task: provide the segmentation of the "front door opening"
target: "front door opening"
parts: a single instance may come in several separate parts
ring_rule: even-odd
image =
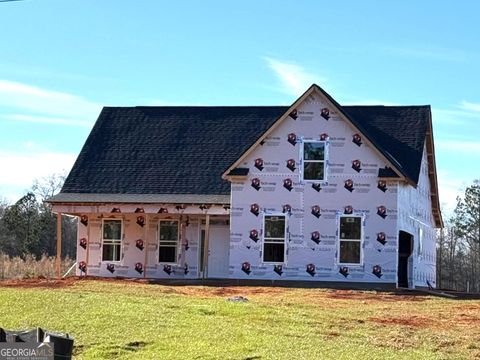
[[[409,259],[412,253],[413,249],[413,235],[400,230],[398,239],[399,243],[398,252],[398,287],[409,288]]]

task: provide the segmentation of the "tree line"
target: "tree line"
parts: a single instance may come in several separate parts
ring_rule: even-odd
[[[480,180],[475,180],[472,185],[466,188],[463,197],[457,197],[457,203],[452,216],[446,221],[444,229],[440,230],[437,240],[437,287],[445,289],[450,289],[462,291],[480,292]]]
[[[0,252],[12,257],[17,256],[24,258],[31,255],[38,259],[43,255],[52,256],[56,255],[56,215],[52,213],[50,207],[45,200],[60,191],[65,177],[59,174],[55,174],[39,180],[35,180],[33,185],[29,191],[13,204],[9,204],[6,200],[0,200]],[[75,218],[62,215],[62,257],[76,258],[76,231],[77,223]]]

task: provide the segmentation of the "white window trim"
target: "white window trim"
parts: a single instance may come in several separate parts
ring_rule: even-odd
[[[158,249],[156,253],[156,261],[158,264],[173,265],[178,265],[179,263],[180,247],[180,237],[181,239],[180,230],[181,230],[180,225],[180,221],[177,219],[162,219],[158,221],[157,232]],[[175,257],[175,261],[173,262],[160,262],[159,256],[160,254],[160,247],[161,249],[160,240],[161,222],[176,222],[177,224],[177,237],[175,249],[176,249]],[[172,247],[174,246],[169,246]]]
[[[309,183],[320,183],[324,184],[327,183],[327,177],[328,151],[328,140],[323,140],[307,139],[301,138],[300,155],[300,165],[299,170],[301,181]],[[307,160],[307,162],[323,162],[324,177],[322,180],[316,179],[304,179],[304,168],[305,164],[304,153],[304,149],[305,143],[324,143],[324,160]]]
[[[286,214],[282,213],[264,213],[262,217],[262,264],[269,265],[285,265],[287,262],[287,230],[288,226],[287,222],[287,218]],[[272,262],[266,261],[264,260],[265,256],[265,217],[271,217],[274,216],[282,217],[285,219],[284,238],[284,261],[282,262]]]
[[[101,263],[106,263],[121,264],[123,260],[123,256],[124,230],[124,223],[123,218],[104,218],[103,220],[102,218],[101,237],[102,241],[101,244]],[[120,221],[121,223],[121,233],[119,243],[120,241],[120,260],[118,261],[103,260],[103,247],[105,239],[104,238],[104,225],[105,221]],[[106,240],[110,241],[113,239],[108,239]],[[119,241],[117,240],[113,240],[117,242]]]
[[[364,262],[364,224],[365,216],[362,214],[342,214],[338,216],[337,233],[338,233],[337,238],[337,265],[346,266],[353,266],[351,267],[359,266],[363,266]],[[360,225],[361,223],[360,234],[360,240],[356,239],[341,239],[340,232],[341,218],[346,218],[351,217],[360,218],[361,220]],[[346,242],[344,241],[353,242],[360,242],[360,263],[344,263],[340,262],[340,246],[341,242]]]

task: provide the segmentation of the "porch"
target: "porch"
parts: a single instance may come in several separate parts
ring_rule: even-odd
[[[48,201],[52,204],[52,211],[57,214],[57,260],[56,267],[57,277],[61,277],[60,269],[61,249],[61,215],[75,216],[78,220],[76,275],[87,276],[145,278],[158,279],[192,279],[227,278],[229,273],[229,257],[230,235],[229,217],[230,213],[229,196],[213,195],[192,195],[72,194],[61,193]]]

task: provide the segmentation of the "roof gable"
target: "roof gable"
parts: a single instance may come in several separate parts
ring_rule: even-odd
[[[313,93],[317,93],[334,107],[342,117],[362,134],[394,170],[413,185],[417,184],[426,132],[430,111],[430,106],[399,106],[395,107],[377,106],[342,106],[337,102],[325,91],[314,83],[300,98],[296,100],[276,122],[262,134],[260,138],[247,149],[222,175],[225,178],[229,172],[240,164],[246,157],[256,147],[307,98]],[[405,133],[412,136],[404,136],[404,129],[408,129]]]

